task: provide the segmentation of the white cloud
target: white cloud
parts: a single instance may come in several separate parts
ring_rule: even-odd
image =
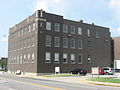
[[[120,33],[120,27],[116,29],[118,30],[117,31]]]
[[[8,40],[8,35],[2,35],[4,36],[0,37],[0,42],[7,42]]]
[[[110,6],[113,7],[119,7],[120,9],[120,0],[111,0],[110,2]]]
[[[40,1],[38,0],[35,5],[34,10],[34,11],[42,9],[46,11],[49,11],[48,6],[48,4],[44,1]]]

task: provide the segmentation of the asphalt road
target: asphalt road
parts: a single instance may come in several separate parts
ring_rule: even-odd
[[[120,90],[120,87],[115,87],[105,86],[101,86],[93,85],[85,84],[79,83],[81,84],[74,83],[70,83],[58,81],[49,80],[41,79],[30,78],[24,77],[25,78],[21,77],[14,76],[8,75],[2,75],[1,73],[0,78],[0,90],[114,90],[112,89],[116,90]]]

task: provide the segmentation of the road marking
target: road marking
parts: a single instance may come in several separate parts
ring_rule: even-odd
[[[65,90],[67,89],[58,88],[49,86],[41,85],[33,83],[25,82],[16,80],[5,78],[2,79],[8,80],[19,83],[26,84],[30,85],[37,86],[45,88],[49,88],[55,90]]]

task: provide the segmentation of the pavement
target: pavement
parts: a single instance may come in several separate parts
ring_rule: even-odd
[[[52,77],[38,76],[30,76],[22,75],[8,74],[11,75],[21,77],[33,78],[40,79],[50,80],[63,82],[74,83],[81,83],[86,84],[99,85],[107,86],[120,87],[120,84],[116,83],[111,83],[103,82],[89,81],[85,79],[92,78],[92,77],[92,75],[88,74],[85,76],[76,76],[62,77]],[[99,77],[108,77],[120,78],[120,73],[117,73],[113,75],[100,75]],[[9,73],[4,73],[0,72],[0,74],[7,74]],[[93,77],[97,77],[99,76],[98,75],[94,75]]]

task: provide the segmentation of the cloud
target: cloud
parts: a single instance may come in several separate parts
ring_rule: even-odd
[[[120,22],[120,0],[110,0],[109,5],[113,10],[115,12],[112,12],[116,15]]]
[[[0,37],[0,42],[7,42],[8,40],[8,35],[4,35]]]

